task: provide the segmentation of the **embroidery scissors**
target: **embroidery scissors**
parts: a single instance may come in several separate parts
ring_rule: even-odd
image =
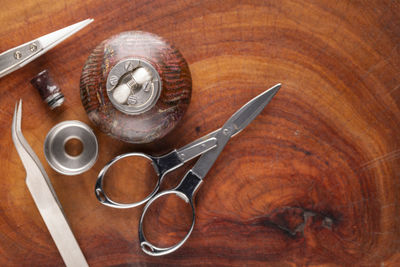
[[[157,256],[168,254],[176,250],[183,245],[190,235],[194,227],[195,221],[195,211],[193,203],[193,198],[195,193],[206,175],[231,137],[235,136],[256,118],[270,101],[280,88],[281,84],[277,84],[251,100],[232,115],[221,128],[179,149],[173,151],[163,156],[155,157],[141,153],[128,153],[118,156],[109,162],[100,172],[95,187],[95,194],[99,201],[104,205],[116,208],[129,208],[138,206],[146,203],[139,222],[139,239],[142,250],[148,255]],[[147,240],[143,231],[143,220],[146,213],[151,204],[159,198],[170,194],[174,194],[180,197],[192,207],[192,223],[190,228],[185,237],[178,243],[172,246],[165,248],[156,247]],[[153,191],[146,197],[142,200],[134,203],[119,203],[112,200],[107,196],[103,190],[103,179],[108,169],[117,161],[127,157],[141,157],[151,161],[154,169],[158,176],[158,181]],[[157,194],[161,183],[166,174],[181,166],[186,162],[200,155],[201,156],[193,167],[186,174],[177,187]]]
[[[55,46],[91,23],[94,19],[87,19],[82,21],[59,30],[43,36],[14,48],[12,48],[0,54],[0,78],[24,66],[37,58],[48,51]]]

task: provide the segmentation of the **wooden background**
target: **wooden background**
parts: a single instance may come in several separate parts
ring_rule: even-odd
[[[26,187],[24,170],[11,139],[11,122],[15,101],[23,99],[23,133],[41,160],[53,184],[77,239],[91,266],[132,265],[216,265],[233,266],[246,265],[279,266],[398,266],[400,262],[400,175],[400,76],[400,1],[379,1],[205,1],[189,0],[167,1],[40,1],[34,0],[14,1],[2,0],[0,15],[0,52],[86,18],[94,18],[95,22],[32,63],[0,80],[0,266],[59,266],[63,263]],[[55,124],[68,119],[78,119],[91,125],[81,104],[79,93],[79,80],[82,66],[92,49],[104,39],[126,30],[141,30],[156,33],[173,43],[188,61],[193,80],[192,100],[187,113],[176,129],[164,139],[152,145],[137,146],[124,144],[96,131],[100,147],[99,159],[91,170],[81,175],[69,177],[58,174],[49,167],[44,158],[43,147],[45,135]],[[211,171],[196,196],[197,220],[193,234],[179,251],[164,257],[150,257],[141,252],[138,244],[137,229],[141,208],[125,210],[112,209],[98,204],[93,191],[96,176],[105,163],[122,152],[139,151],[160,154],[185,144],[219,127],[236,109],[256,95],[278,82],[282,82],[282,88],[264,112],[244,131],[229,143]],[[46,67],[67,97],[62,110],[50,111],[29,83],[31,78]],[[114,194],[143,191],[132,184],[132,177],[124,176],[109,185]],[[183,169],[168,176],[164,188],[172,187],[180,180]],[[182,229],[179,222],[172,232],[157,241],[166,243],[179,236]],[[159,228],[172,221],[162,214],[153,217]]]

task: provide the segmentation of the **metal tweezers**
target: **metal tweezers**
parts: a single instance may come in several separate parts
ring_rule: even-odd
[[[12,138],[17,151],[26,170],[26,184],[41,215],[60,253],[66,266],[88,266],[85,258],[74,236],[65,216],[60,203],[49,179],[39,159],[24,137],[21,130],[22,108],[22,99],[16,104],[12,124]]]
[[[24,66],[37,58],[51,49],[55,46],[91,23],[94,19],[87,19],[82,21],[59,30],[48,34],[14,48],[12,48],[0,54],[0,78]]]

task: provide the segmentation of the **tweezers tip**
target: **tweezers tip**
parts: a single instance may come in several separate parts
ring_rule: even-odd
[[[70,26],[74,27],[75,25],[75,29],[74,29],[67,35],[70,36],[81,30],[90,24],[95,20],[91,18],[88,19],[84,20],[77,23],[72,26],[72,25]]]
[[[18,103],[17,114],[16,114],[17,116],[16,117],[17,127],[18,131],[21,127],[22,110],[22,99],[20,99]]]
[[[282,84],[280,83],[278,83],[273,87],[277,90],[279,90],[280,89]]]
[[[22,100],[20,98],[20,100],[16,102],[13,116],[12,123],[12,127],[11,125],[12,131],[12,137],[15,143],[15,135],[17,134],[20,124],[20,122],[21,116],[20,116],[22,104]]]
[[[15,105],[14,112],[12,122],[12,130],[14,131],[15,124],[16,118],[18,107],[18,103],[17,101]]]
[[[85,27],[94,21],[94,19],[93,18],[89,18],[80,22],[80,23],[84,24],[82,26],[82,28]]]

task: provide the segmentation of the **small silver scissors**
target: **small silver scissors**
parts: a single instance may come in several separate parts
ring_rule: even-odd
[[[33,40],[14,48],[8,50],[0,54],[0,78],[24,66],[37,58],[67,38],[80,30],[85,27],[93,21],[93,19],[87,19],[59,30],[43,36],[37,39]]]
[[[231,137],[235,136],[256,118],[270,101],[280,88],[281,84],[277,84],[254,98],[237,111],[221,128],[177,150],[175,150],[163,156],[157,157],[150,156],[142,153],[128,153],[118,156],[109,162],[100,172],[95,187],[95,194],[99,201],[104,205],[116,208],[129,208],[138,206],[147,202],[145,206],[139,222],[139,239],[142,250],[148,255],[157,256],[168,254],[176,250],[183,245],[190,235],[194,227],[195,221],[195,212],[193,202],[193,196],[204,178]],[[178,243],[170,247],[164,248],[157,247],[147,241],[143,232],[143,219],[149,207],[156,199],[169,194],[175,194],[190,204],[192,211],[192,221],[191,228],[183,239]],[[115,202],[108,197],[103,190],[103,179],[108,169],[119,160],[128,157],[142,157],[151,161],[155,171],[158,176],[158,180],[154,190],[146,197],[142,200],[137,202],[128,204]],[[159,190],[160,184],[167,173],[181,166],[186,162],[200,155],[202,155],[193,167],[186,174],[178,186],[173,189],[156,194]]]

